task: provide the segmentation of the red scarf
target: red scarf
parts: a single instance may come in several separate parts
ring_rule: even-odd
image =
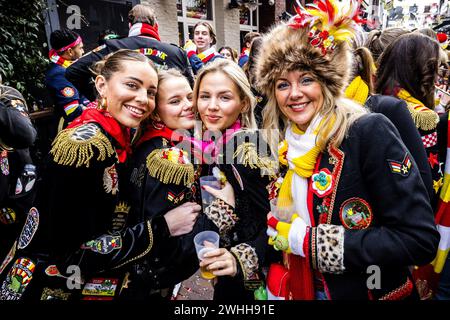
[[[131,24],[128,36],[130,37],[133,36],[149,36],[156,39],[160,42],[160,39],[158,29],[158,25],[156,22],[154,26],[146,23],[136,23],[132,25]]]
[[[244,47],[242,50],[241,55],[240,53],[239,59],[240,59],[245,56],[249,56],[250,48]]]
[[[83,124],[92,122],[97,123],[116,141],[116,145],[115,149],[117,153],[120,164],[126,161],[127,154],[131,153],[130,142],[130,128],[123,128],[108,112],[104,110],[92,109],[86,109],[80,116],[71,122],[67,128],[72,128],[77,127]]]
[[[177,133],[171,129],[162,124],[158,127],[153,126],[155,125],[149,124],[145,129],[144,133],[139,139],[136,143],[136,147],[147,141],[152,139],[156,137],[161,137],[166,139],[170,141],[180,142],[186,139],[184,136]]]

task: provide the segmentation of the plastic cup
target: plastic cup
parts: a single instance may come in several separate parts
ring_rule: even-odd
[[[197,234],[194,238],[194,243],[197,255],[199,260],[203,260],[204,254],[215,249],[219,248],[219,241],[220,237],[219,234],[213,231],[204,231]],[[202,277],[209,280],[216,277],[211,271],[207,270],[206,266],[200,268],[200,272]]]
[[[284,205],[280,206],[278,203],[278,198],[277,198],[270,200],[270,206],[272,215],[278,220],[284,222],[290,222],[292,216],[294,212],[294,205]]]
[[[199,179],[201,187],[206,185],[216,189],[221,189],[220,181],[215,177],[215,176],[212,175],[208,176],[204,176]],[[214,196],[205,190],[201,189],[201,194],[203,207],[204,209],[208,206],[215,200],[215,196]]]

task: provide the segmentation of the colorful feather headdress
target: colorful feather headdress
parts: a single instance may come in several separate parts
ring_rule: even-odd
[[[360,11],[360,2],[357,0],[349,0],[347,6],[342,7],[332,0],[317,0],[312,4],[307,4],[305,9],[297,0],[297,7],[295,8],[297,15],[291,18],[289,26],[295,29],[304,28],[310,28],[309,36],[311,45],[321,49],[323,55],[333,51],[337,42],[346,41],[353,37],[364,21],[359,17]]]

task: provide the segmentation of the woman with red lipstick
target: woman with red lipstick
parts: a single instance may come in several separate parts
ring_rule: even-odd
[[[224,185],[223,189],[217,190],[204,186],[205,190],[217,197],[204,211],[210,222],[210,229],[217,231],[221,235],[220,248],[207,253],[200,264],[201,268],[205,266],[218,277],[214,289],[214,299],[222,301],[246,301],[254,299],[254,291],[262,285],[263,279],[260,272],[264,260],[267,237],[265,233],[265,216],[269,210],[268,193],[266,187],[270,182],[268,171],[274,170],[268,154],[257,154],[266,146],[254,130],[256,126],[253,110],[256,102],[245,74],[237,64],[224,58],[213,62],[204,68],[198,76],[194,89],[194,101],[205,130],[203,144],[204,174],[218,173]],[[212,136],[211,140],[205,139]]]
[[[21,299],[22,294],[28,295],[30,299],[96,299],[105,297],[111,299],[120,292],[120,284],[128,275],[119,269],[130,264],[151,251],[153,242],[165,237],[168,229],[175,233],[183,228],[160,217],[148,218],[133,227],[125,229],[126,218],[130,209],[124,199],[128,198],[124,168],[130,149],[130,129],[139,127],[140,123],[149,116],[154,109],[158,82],[157,72],[152,62],[140,53],[130,50],[119,50],[95,65],[94,69],[97,73],[95,84],[98,92],[99,108],[86,110],[55,138],[38,192],[35,207],[31,209],[24,230],[17,240],[16,254],[19,258],[13,265],[5,270],[6,277],[2,284],[0,299],[13,300]],[[15,272],[20,269],[27,275],[27,280],[18,289],[12,285]],[[68,288],[66,281],[74,269],[77,273],[72,286]],[[105,290],[99,293],[94,289],[100,286]],[[38,280],[30,282],[34,276]],[[29,282],[30,290],[25,290]]]
[[[350,52],[348,41],[358,28],[357,1],[351,1],[344,13],[333,0],[321,0],[306,8],[300,7],[288,24],[280,24],[264,37],[256,73],[258,85],[268,99],[263,121],[265,129],[277,129],[281,116],[286,128],[281,135],[282,142],[279,147],[279,161],[288,168],[278,191],[278,206],[294,206],[295,214],[289,222],[278,221],[274,216],[268,214],[268,230],[274,247],[283,251],[282,263],[269,269],[268,288],[272,295],[287,299],[309,300],[376,299],[387,300],[418,299],[408,266],[427,263],[434,258],[439,238],[435,225],[427,191],[423,183],[417,166],[392,123],[383,114],[371,114],[343,96],[350,72]],[[270,270],[282,269],[285,281]],[[282,289],[273,284],[283,285]]]

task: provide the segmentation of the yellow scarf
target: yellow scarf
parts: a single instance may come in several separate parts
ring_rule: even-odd
[[[427,131],[432,130],[436,128],[439,122],[439,118],[438,114],[434,111],[428,108],[420,101],[411,96],[408,91],[404,90],[405,89],[400,89],[396,96],[401,99],[405,101],[415,124],[417,128]]]
[[[290,206],[293,202],[292,191],[291,193],[292,180],[294,173],[304,178],[309,178],[313,173],[318,156],[322,150],[315,143],[319,129],[324,125],[324,119],[318,118],[319,123],[314,130],[308,128],[306,132],[309,137],[304,143],[300,143],[294,144],[294,141],[291,143],[289,136],[297,135],[298,136],[304,136],[305,132],[299,129],[296,124],[292,124],[287,130],[291,130],[292,134],[291,135],[287,134],[287,139],[280,143],[279,150],[278,149],[280,163],[287,165],[290,167],[285,176],[279,191],[278,200],[278,206]],[[290,148],[293,148],[297,150],[291,150],[292,154],[298,154],[298,157],[287,157],[287,153]],[[334,122],[334,119],[327,128],[330,130]]]
[[[345,95],[346,97],[355,101],[361,105],[364,105],[368,97],[369,93],[369,88],[365,81],[359,76],[356,76],[352,81],[349,86],[345,89]]]

